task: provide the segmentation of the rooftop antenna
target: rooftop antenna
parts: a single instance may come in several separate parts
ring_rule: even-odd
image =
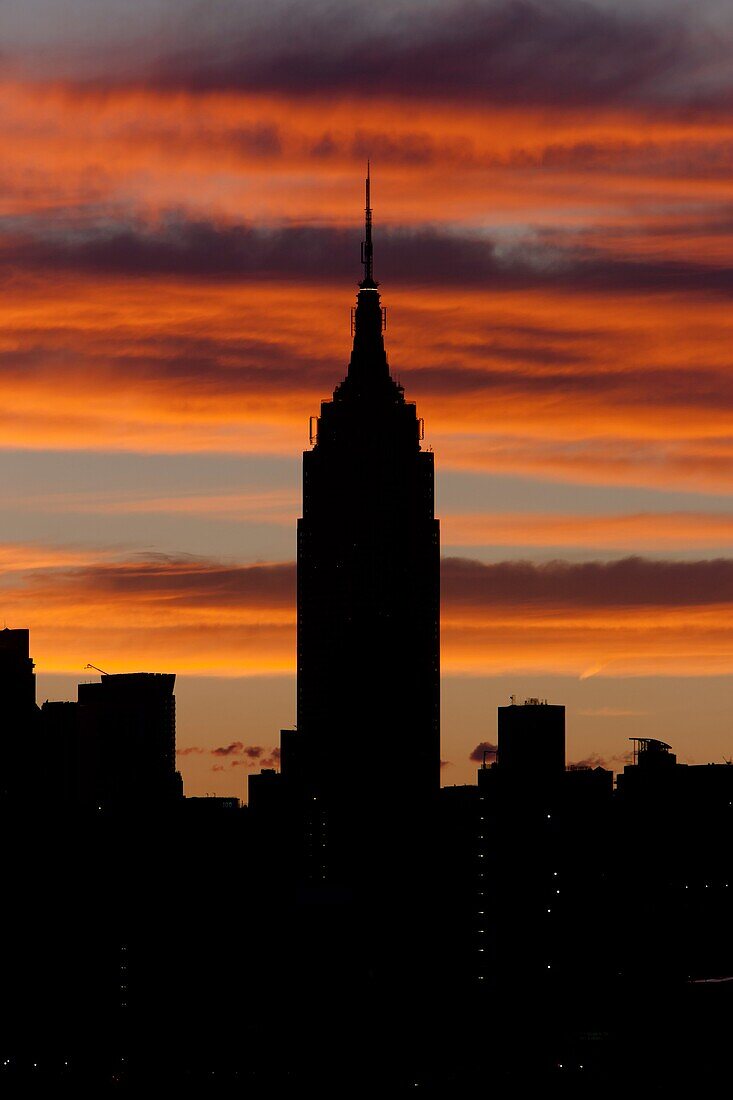
[[[91,669],[96,671],[105,676],[110,675],[110,674],[99,668],[91,664],[87,664],[84,666],[84,670],[88,670]]]
[[[366,288],[375,288],[376,284],[373,279],[373,256],[372,233],[372,213],[370,193],[370,160],[367,164],[367,174],[365,182],[365,238],[361,246],[361,261],[364,268],[364,278],[360,286]]]
[[[482,752],[482,769],[486,769],[486,760],[487,756],[497,756],[497,748],[484,748]]]

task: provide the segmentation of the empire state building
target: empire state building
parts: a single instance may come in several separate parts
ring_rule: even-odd
[[[366,227],[362,250],[363,275],[353,316],[353,347],[347,373],[312,424],[312,447],[303,457],[303,514],[298,523],[297,733],[283,743],[283,778],[298,776],[298,785],[329,808],[334,828],[352,836],[358,821],[371,834],[366,807],[379,805],[393,824],[397,813],[405,822],[435,798],[439,787],[439,524],[434,515],[434,469],[432,452],[421,449],[422,422],[400,386],[391,376],[384,344],[385,313],[373,272],[372,225],[369,176],[366,181]]]

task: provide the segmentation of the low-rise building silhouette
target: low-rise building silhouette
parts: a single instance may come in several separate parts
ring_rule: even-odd
[[[630,913],[633,900],[633,921],[626,924],[627,936],[622,930],[626,973],[637,982],[695,981],[733,976],[733,952],[728,931],[733,917],[733,863],[729,841],[733,827],[733,766],[727,763],[690,765],[678,761],[670,745],[656,738],[634,738],[633,760],[617,778],[614,842],[625,854],[615,876],[616,890]]]

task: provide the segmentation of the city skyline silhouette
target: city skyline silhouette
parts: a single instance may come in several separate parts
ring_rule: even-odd
[[[666,563],[624,558],[602,562],[592,560],[575,565],[561,562],[531,563],[522,561],[493,563],[447,558],[441,563],[442,585],[450,627],[452,614],[474,594],[480,602],[485,588],[500,607],[506,598],[531,616],[533,607],[555,600],[594,600],[609,608],[638,599],[637,591],[663,582],[703,589],[701,597],[693,591],[691,603],[702,602],[723,593],[730,582],[724,570],[725,562],[695,563],[682,561]],[[249,723],[257,707],[243,709],[241,691],[235,719],[227,722],[230,738],[201,745],[201,717],[177,750],[177,766],[184,774],[188,772],[190,793],[246,797],[247,776],[262,765],[279,767],[280,749],[272,729],[285,724],[289,710],[297,727],[302,704],[300,691],[294,710],[290,701],[270,718],[270,730],[259,727],[258,737],[247,736]],[[116,562],[114,552],[96,567],[102,577],[109,570],[109,581],[116,586],[118,568],[121,597],[132,606],[138,594],[164,597],[171,580],[175,589],[178,575],[207,583],[209,573],[214,584],[237,588],[241,582],[255,610],[263,598],[263,608],[294,609],[296,601],[295,570],[287,563],[266,563],[234,567],[213,561],[179,559],[137,564]],[[619,707],[605,705],[606,694],[596,694],[597,707],[577,708],[576,729],[582,736],[582,748],[576,749],[573,763],[607,766],[616,773],[632,758],[627,741],[647,734],[655,712],[636,708],[641,693],[633,689],[630,706],[623,696]],[[372,213],[369,196],[370,179],[367,175],[365,240],[362,244],[361,261],[366,277],[359,283],[361,307],[351,311],[353,351],[344,393],[357,386],[358,364],[375,357],[374,372],[389,371],[382,332],[386,326],[386,307],[381,307],[379,336],[371,336],[377,317],[376,306],[371,323],[367,319],[365,294],[379,296],[373,276]],[[488,697],[495,704],[504,703],[509,694],[529,697],[547,691],[548,677],[532,675],[521,668],[496,677],[492,696],[476,693],[473,707],[485,705]],[[475,745],[465,740],[465,720],[461,725],[464,753],[457,761],[453,752],[443,752],[440,762],[442,783],[447,784],[470,780],[474,761],[481,759],[480,746],[491,741],[496,732],[480,718],[479,732],[488,739]],[[617,727],[600,743],[589,739],[583,727],[595,718],[604,728]],[[614,658],[585,669],[578,680],[581,684],[612,669]],[[562,676],[549,680],[554,694],[577,691],[578,684]],[[311,448],[318,443],[319,417],[311,416],[309,428]],[[115,663],[117,675],[134,669],[123,652]],[[366,447],[371,424],[358,429],[357,435]],[[660,727],[673,720],[671,705],[666,714],[658,716]],[[424,419],[418,419],[414,430],[422,440],[425,436]],[[655,593],[640,597],[652,605],[645,613],[654,615]],[[727,760],[727,740],[720,745],[717,760]],[[424,444],[425,461],[432,463],[432,446]],[[398,397],[404,389],[398,382],[390,381]],[[700,755],[687,754],[690,763],[700,762]],[[192,781],[191,770],[198,764],[198,773]],[[689,596],[683,594],[678,601],[684,605]],[[201,777],[202,767],[207,767],[209,774]],[[439,726],[437,710],[432,721]],[[84,668],[99,672],[90,663]],[[337,646],[329,660],[336,660]],[[183,587],[179,600],[187,598]],[[517,682],[525,687],[517,693]],[[707,576],[699,569],[704,563]],[[366,652],[372,642],[364,642]],[[625,737],[620,731],[626,725]]]
[[[700,48],[700,27],[713,25],[708,41],[725,42],[725,20],[704,1],[694,22],[678,11],[674,49],[667,18],[620,0],[613,19],[600,2],[548,11],[532,3],[513,21],[511,2],[481,0],[470,20],[442,0],[431,18],[410,0],[355,14],[350,29],[332,26],[317,0],[295,82],[282,50],[295,32],[275,3],[258,24],[249,8],[207,11],[200,20],[159,0],[160,24],[134,3],[123,28],[109,0],[99,0],[93,21],[81,18],[86,0],[35,0],[25,13],[13,0],[8,18],[7,157],[0,441],[8,480],[0,501],[4,620],[33,624],[40,699],[68,700],[88,662],[120,673],[158,666],[164,652],[179,676],[181,765],[191,790],[244,795],[243,772],[212,752],[235,743],[273,750],[272,729],[295,722],[294,524],[299,508],[299,460],[309,421],[345,363],[363,165],[370,154],[379,163],[380,275],[389,291],[391,360],[396,378],[415,394],[440,468],[436,484],[444,560],[443,702],[444,782],[468,782],[475,745],[492,735],[483,718],[511,694],[565,699],[570,759],[617,756],[622,743],[659,723],[688,762],[730,756],[727,707],[733,530],[730,519],[728,256],[725,184],[725,67]],[[358,56],[369,95],[356,95],[350,58]]]
[[[373,418],[379,405],[374,402],[382,399],[388,404],[394,401],[404,405],[404,388],[391,378],[384,341],[387,311],[385,306],[379,306],[378,282],[373,279],[373,249],[372,234],[373,214],[370,202],[370,174],[367,166],[364,240],[361,246],[361,263],[364,269],[364,277],[358,285],[357,307],[351,311],[352,354],[345,380],[336,389],[334,397],[338,398],[337,411],[346,397],[343,413],[352,405],[354,409],[364,406],[364,423],[347,414],[341,432],[333,427],[329,429],[336,441],[344,431],[354,434],[354,446],[369,450],[372,432],[380,433]],[[316,680],[312,674],[303,674],[303,654],[310,647],[298,640],[298,667],[303,682],[297,690],[297,719],[293,728],[307,729],[309,724],[316,726],[323,722],[309,717],[310,712],[316,713],[328,696],[334,681],[343,680],[343,698],[338,706],[331,699],[328,704],[338,712],[344,710],[352,693],[359,691],[358,679],[350,683],[348,667],[355,641],[342,638],[316,660],[314,667],[320,667],[322,680]],[[212,771],[224,772],[228,768],[240,767],[249,775],[256,774],[256,769],[262,766],[279,768],[282,760],[281,749],[277,744],[251,744],[241,739],[224,744],[203,748],[196,744],[176,749],[176,766],[185,768],[186,757],[213,756],[219,763],[213,762]],[[301,580],[298,589],[298,621],[301,625],[300,634],[304,634],[302,625],[303,607],[311,602],[316,609],[323,605],[328,585],[321,576],[323,565],[318,566],[319,585],[326,583],[326,588],[307,597],[303,579],[307,574],[310,555],[319,560],[331,551],[327,547],[341,537],[336,531],[343,518],[339,513],[339,506],[333,497],[329,506],[333,512],[337,526],[330,530],[326,528],[320,536],[320,543],[310,551],[301,548],[308,546],[308,518],[298,520],[300,561],[299,570]],[[581,759],[574,762],[574,766],[597,766],[608,767],[615,772],[631,761],[633,756],[631,749],[620,743],[613,751],[602,757],[591,744],[590,751]],[[439,628],[437,603],[439,583],[436,576],[432,581],[425,579],[422,584],[423,595],[420,602],[428,616],[423,629],[425,636],[438,636]],[[437,737],[440,721],[438,702],[440,691],[437,679],[433,689],[433,715],[430,722],[434,731],[433,760],[432,768],[451,768],[453,762],[440,758]],[[367,498],[372,500],[370,523],[378,522],[380,513],[386,515],[385,502],[389,491],[386,480],[383,486],[366,488]],[[421,441],[425,436],[424,422],[414,411],[414,403],[408,403],[405,409],[411,426],[407,426],[407,436],[413,437],[419,453]],[[327,424],[332,416],[332,402],[324,401],[320,418],[312,415],[309,426],[311,450],[318,450],[321,420],[325,415]],[[487,745],[491,756],[495,756],[495,746],[491,740],[486,740],[473,747],[465,759],[470,762],[485,762]],[[432,503],[434,492],[431,472],[428,476],[427,498],[430,503],[430,522],[436,524],[434,533],[425,535],[427,553],[430,543],[435,548],[439,538],[437,522],[432,519]],[[370,662],[369,653],[380,646],[377,633],[362,638],[363,652],[357,663],[365,667]],[[358,501],[365,488],[359,489],[345,481],[337,492],[337,496],[352,495],[356,502],[356,516],[364,506]],[[628,717],[648,718],[646,713],[600,708],[598,713],[610,718],[622,719]],[[614,567],[610,565],[605,568],[606,576],[599,572],[595,578],[590,578],[591,584],[614,583]],[[424,676],[428,667],[439,670],[439,652],[426,652]],[[397,664],[400,652],[404,652],[410,629],[405,625],[405,635],[391,659],[392,666]],[[302,509],[305,515],[312,506],[308,502],[308,495],[314,491],[308,488],[308,478],[304,471],[304,499]],[[334,671],[341,650],[348,654],[345,670],[335,676]],[[417,498],[425,491],[414,484],[399,507],[404,510],[409,496]],[[380,599],[377,593],[366,588],[364,596],[365,607]],[[368,736],[368,730],[377,724],[376,714],[370,719],[364,718],[364,732],[360,740]],[[260,580],[266,585],[271,584],[270,567],[263,566]],[[322,751],[321,766],[326,766],[326,761],[334,757],[333,748]],[[432,446],[422,452],[431,470],[433,463]],[[307,689],[312,693],[313,701],[309,703],[304,684],[313,679],[313,686]],[[385,553],[389,556],[390,548],[388,528],[385,528]],[[226,796],[241,797],[241,793],[232,788],[223,792]],[[385,662],[384,681],[389,681],[390,658]],[[413,616],[421,613],[416,598],[410,611]],[[88,663],[85,669],[99,673],[103,671]],[[513,680],[511,675],[502,678],[502,683],[512,684]],[[489,737],[495,737],[495,732],[490,727],[484,731]],[[278,583],[277,570],[282,576],[283,568],[275,565],[274,570]],[[378,387],[384,387],[383,397],[377,399]],[[258,580],[256,566],[253,578],[255,586]],[[443,773],[443,780],[450,782],[451,777]],[[602,669],[590,669],[590,675],[595,674]],[[308,461],[306,451],[304,455],[304,470]],[[338,720],[332,736],[337,737]],[[116,677],[125,676],[125,672],[116,672]],[[618,577],[623,583],[623,572],[619,571]],[[615,598],[612,592],[609,598],[612,604]],[[390,696],[391,688],[385,696],[385,702]],[[337,490],[330,488],[327,493],[333,494]],[[405,616],[407,622],[410,614],[406,609]],[[511,701],[515,700],[516,694],[512,692]],[[246,776],[240,783],[247,784]],[[596,568],[594,564],[589,565],[590,570]],[[623,567],[626,563],[620,561],[619,566]],[[287,582],[283,591],[287,593]],[[87,686],[80,684],[80,690]],[[402,723],[396,720],[398,728]],[[324,631],[321,623],[319,631]],[[246,727],[246,719],[241,726]],[[431,626],[430,615],[434,620]]]
[[[390,372],[384,337],[386,314],[375,278],[369,167],[361,263],[348,372],[310,422],[310,449],[303,452],[303,496],[297,556],[297,722],[272,749],[236,741],[212,752],[250,767],[248,799],[188,796],[177,764],[175,672],[156,670],[116,673],[88,664],[100,680],[78,684],[77,700],[38,702],[28,628],[0,630],[3,731],[0,758],[0,823],[8,839],[5,986],[0,1004],[0,1075],[10,1082],[84,1082],[138,1088],[147,1083],[250,1088],[257,1094],[317,1087],[336,1093],[359,1072],[354,1094],[421,1088],[437,1093],[535,1085],[619,1085],[630,1074],[647,1083],[716,1081],[728,1062],[721,1045],[733,986],[733,958],[726,935],[733,906],[733,767],[729,762],[688,765],[654,729],[637,738],[618,777],[597,755],[568,764],[565,705],[534,696],[498,707],[496,742],[480,740],[470,757],[479,764],[474,783],[440,786],[440,527],[434,511],[434,455],[423,447],[424,423]],[[222,935],[271,948],[228,958],[225,968],[211,971],[210,952]],[[230,872],[232,862],[242,868],[223,895],[203,885]],[[47,892],[65,898],[50,925],[43,902]],[[389,747],[389,769],[374,766],[377,744]],[[488,1033],[497,1041],[488,1066],[479,1041]],[[635,1017],[644,1005],[643,1033]]]
[[[3,15],[3,197],[0,212],[0,827],[4,837],[0,1079],[9,1094],[59,1090],[303,1096],[588,1094],[711,1092],[727,1080],[733,969],[733,746],[731,736],[733,565],[730,331],[733,239],[728,177],[733,18],[716,2],[502,0],[396,0],[337,13],[330,3],[208,6],[169,0],[118,9],[112,0],[8,0]]]

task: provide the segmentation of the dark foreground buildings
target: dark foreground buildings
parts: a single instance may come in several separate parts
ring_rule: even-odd
[[[372,267],[370,200],[349,370],[313,425],[313,446],[304,456],[303,513],[298,532],[298,725],[281,734],[281,768],[251,776],[248,808],[233,800],[184,798],[176,766],[174,676],[165,674],[103,675],[100,682],[80,685],[77,702],[37,704],[27,630],[0,631],[0,822],[4,852],[0,1003],[0,1081],[176,1087],[187,1084],[255,1095],[379,1095],[418,1089],[438,1095],[506,1095],[521,1087],[586,1094],[684,1085],[702,1091],[727,1070],[733,967],[729,933],[733,904],[733,766],[679,764],[669,746],[650,737],[638,741],[624,773],[566,765],[564,708],[536,699],[499,708],[497,757],[485,760],[474,785],[439,789],[438,526],[433,513],[433,454],[421,449],[421,421],[389,373],[383,340],[384,319]]]

